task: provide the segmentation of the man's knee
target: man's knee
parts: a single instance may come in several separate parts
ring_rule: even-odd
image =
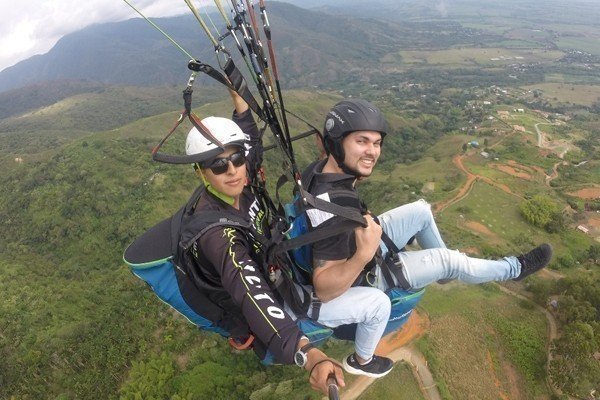
[[[372,292],[369,297],[369,303],[363,305],[371,310],[370,317],[378,322],[388,321],[390,316],[391,308],[391,302],[388,296],[382,291],[377,289]]]
[[[419,200],[413,203],[416,211],[429,215],[432,215],[431,206],[432,205],[425,200],[426,199],[419,199]]]
[[[424,200],[425,199],[421,199],[416,201],[399,206],[389,210],[380,215],[380,219],[392,221],[396,221],[401,219],[410,217],[416,215],[427,214],[431,214],[431,205]]]

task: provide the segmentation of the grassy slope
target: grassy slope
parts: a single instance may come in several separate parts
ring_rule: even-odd
[[[383,378],[377,380],[357,399],[361,400],[376,399],[397,400],[418,400],[425,399],[421,392],[418,384],[415,379],[410,366],[406,362],[396,363],[392,372]]]
[[[444,398],[463,398],[498,399],[502,393],[509,398],[533,398],[537,395],[545,394],[543,363],[545,359],[546,321],[542,314],[500,292],[492,285],[472,287],[454,283],[441,288],[430,289],[421,304],[431,317],[431,327],[429,333],[417,343],[426,356],[436,378]]]

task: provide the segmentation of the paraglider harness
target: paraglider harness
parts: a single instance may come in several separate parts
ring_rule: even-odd
[[[313,162],[305,170],[302,176],[302,181],[306,184],[307,190],[300,189],[295,195],[293,201],[284,205],[284,210],[290,226],[287,232],[287,240],[280,241],[270,250],[274,253],[289,252],[294,262],[294,266],[299,270],[297,275],[302,279],[301,283],[312,283],[313,259],[311,249],[311,244],[336,235],[350,231],[356,227],[365,225],[363,214],[357,209],[344,206],[315,197],[309,192],[312,188],[315,181],[316,169],[326,161],[322,160]],[[399,259],[398,254],[401,250],[383,230],[381,239],[389,250],[379,266],[388,287],[398,286],[404,290],[410,290],[410,285],[406,280],[401,270],[402,266]],[[308,225],[307,211],[312,208],[329,213],[337,220],[333,223],[326,225],[320,225],[311,230]],[[374,270],[377,265],[374,261],[366,265],[360,277],[359,284],[363,286],[373,286],[372,278],[375,274]],[[279,189],[285,182],[285,175],[278,182],[277,195],[279,199]],[[331,178],[336,179],[333,175],[323,175],[321,179]],[[409,241],[409,245],[413,241],[414,237]]]
[[[260,12],[268,47],[270,66],[264,53],[252,4],[246,0],[247,8],[240,2],[232,1],[234,24],[229,21],[219,2],[215,2],[227,25],[227,32],[215,39],[191,2],[186,3],[212,42],[223,73],[193,57],[128,1],[123,0],[129,5],[182,51],[188,58],[188,68],[193,71],[183,92],[184,108],[174,126],[152,151],[154,161],[176,164],[202,163],[217,156],[224,151],[224,146],[210,132],[192,110],[192,87],[197,73],[202,72],[238,93],[258,117],[271,129],[276,145],[284,154],[289,173],[282,176],[277,185],[277,207],[266,192],[263,168],[256,169],[260,179],[252,176],[254,193],[272,217],[269,239],[250,232],[249,223],[237,217],[218,212],[194,212],[195,205],[201,193],[198,189],[186,204],[173,216],[164,220],[149,230],[126,249],[124,259],[134,274],[148,283],[157,295],[199,327],[232,338],[229,342],[237,348],[249,348],[253,343],[252,335],[240,312],[225,295],[224,290],[207,284],[195,270],[194,263],[188,247],[212,226],[230,226],[258,240],[265,250],[265,258],[262,266],[266,281],[273,270],[280,271],[276,280],[270,283],[273,289],[298,317],[298,325],[313,343],[331,336],[331,330],[313,323],[318,317],[320,303],[312,291],[303,288],[301,296],[296,290],[295,282],[310,284],[312,270],[305,266],[298,268],[299,263],[290,261],[294,249],[310,250],[310,244],[322,239],[367,224],[360,212],[316,198],[303,188],[301,175],[296,164],[291,141],[313,134],[321,135],[319,130],[304,120],[312,129],[291,139],[287,121],[287,113],[301,118],[285,109],[281,92],[270,28],[264,1],[260,0]],[[162,153],[160,148],[186,118],[203,135],[217,146],[213,151],[199,155],[177,155]],[[317,208],[335,215],[342,221],[333,228],[295,231],[308,208]],[[241,72],[236,68],[230,55],[220,42],[227,37],[232,37],[247,66],[262,100],[262,108],[252,95]],[[280,204],[278,191],[282,184],[290,181],[294,183],[295,200],[293,206]],[[264,347],[254,341],[254,349],[263,361],[269,359],[259,348]],[[386,241],[391,258],[400,250],[390,241]],[[237,37],[238,33],[242,35],[245,48]],[[307,312],[312,304],[313,313],[308,317]],[[286,216],[285,208],[295,212]],[[407,317],[405,312],[401,317],[403,323]],[[277,99],[273,90],[273,80],[276,88]],[[222,64],[219,55],[226,59]]]
[[[257,241],[264,250],[264,257],[257,257],[262,274],[282,303],[287,304],[296,316],[298,325],[312,343],[318,343],[331,335],[331,330],[311,322],[318,319],[320,302],[312,292],[302,287],[299,294],[296,289],[294,272],[289,266],[293,264],[286,253],[276,253],[269,251],[279,241],[285,239],[281,233],[287,229],[284,217],[279,217],[278,210],[266,192],[264,171],[256,165],[257,176],[251,177],[253,193],[273,220],[270,238],[256,232],[248,221],[223,211],[207,211],[195,212],[195,206],[203,191],[203,187],[198,188],[183,207],[176,213],[150,229],[127,248],[123,258],[134,274],[146,282],[161,300],[167,303],[201,329],[215,332],[229,338],[230,344],[237,349],[253,348],[264,363],[271,363],[264,345],[255,339],[238,307],[234,304],[226,291],[207,282],[198,271],[206,267],[198,264],[191,253],[190,248],[207,230],[217,226],[232,227],[247,237],[250,243]],[[266,97],[266,87],[263,83],[260,89],[264,107],[259,106],[249,89],[244,78],[224,48],[219,46],[216,50],[227,54],[227,60],[222,67],[223,73],[198,60],[192,59],[188,64],[188,68],[193,71],[183,92],[184,107],[173,127],[152,151],[152,160],[170,164],[188,164],[201,163],[217,156],[224,151],[224,145],[214,137],[192,110],[193,85],[198,72],[202,72],[239,94],[258,117],[265,122],[264,131],[268,125],[274,133],[275,141],[295,167],[287,125],[284,131],[278,121],[272,98]],[[216,145],[214,150],[198,155],[182,155],[170,154],[160,151],[165,143],[186,119],[204,136]],[[301,134],[297,138],[305,137],[316,132],[316,127]],[[306,315],[312,304],[311,316]],[[282,113],[286,115],[280,99]],[[268,278],[275,275],[274,281]]]
[[[172,216],[160,222],[134,241],[125,251],[123,258],[135,275],[146,282],[159,298],[179,312],[200,329],[215,332],[229,339],[230,345],[239,350],[252,348],[263,362],[268,363],[274,362],[268,356],[265,345],[253,336],[241,311],[224,288],[206,281],[200,272],[206,267],[198,264],[191,251],[192,246],[210,229],[219,226],[234,228],[248,239],[249,243],[257,242],[263,247],[269,246],[269,240],[257,232],[246,219],[223,211],[204,210],[196,213],[196,205],[205,188],[200,186],[190,198],[187,203]],[[288,304],[298,317],[298,325],[313,343],[321,341],[330,336],[331,332],[311,322],[306,315],[311,299],[310,294],[301,299],[295,289],[290,270],[285,268],[289,263],[282,260],[277,265],[257,262],[263,275],[280,301]],[[269,279],[269,275],[276,276],[276,279]]]

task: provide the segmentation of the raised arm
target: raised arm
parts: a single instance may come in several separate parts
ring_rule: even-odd
[[[246,135],[247,143],[246,150],[248,173],[252,180],[261,165],[263,160],[262,133],[258,128],[250,110],[246,102],[235,92],[231,90],[229,92],[235,109],[232,116],[232,120],[237,123],[240,128]]]
[[[235,113],[237,114],[241,114],[248,110],[249,108],[248,104],[244,101],[242,97],[238,95],[234,90],[228,89],[230,95],[235,109]]]

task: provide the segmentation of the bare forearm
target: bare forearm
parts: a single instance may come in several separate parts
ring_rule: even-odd
[[[344,293],[351,287],[361,272],[368,261],[356,253],[354,256],[343,262],[328,265],[328,261],[323,262],[315,259],[315,263],[321,263],[322,268],[316,268],[313,277],[313,282],[317,297],[324,302],[332,300]]]
[[[247,103],[244,101],[242,97],[238,95],[235,91],[229,89],[230,96],[231,96],[234,107],[237,114],[241,114],[246,111],[249,107]]]

